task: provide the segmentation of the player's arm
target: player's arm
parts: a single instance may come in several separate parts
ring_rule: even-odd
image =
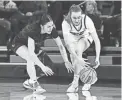
[[[62,31],[65,43],[68,50],[75,58],[77,58],[77,54],[75,52],[74,48],[69,40],[70,40],[70,36],[69,37],[68,33],[71,34],[69,33],[70,31],[70,25],[64,20],[62,24]]]
[[[30,37],[28,37],[28,50],[31,57],[32,61],[34,61],[36,65],[40,66],[41,68],[46,67],[44,65],[38,58],[34,51],[35,51],[35,41]]]
[[[96,63],[100,63],[99,62],[101,47],[100,40],[99,39],[93,22],[87,15],[86,20],[86,26],[89,30],[92,37],[95,43],[96,57],[96,61],[95,59]],[[96,68],[100,65],[98,64],[98,66]],[[97,62],[97,61],[98,61],[98,62]]]
[[[22,34],[26,35],[24,36],[28,38],[28,45],[27,43],[28,47],[29,55],[32,57],[30,57],[32,61],[34,61],[35,64],[42,68],[45,67],[41,61],[39,59],[35,53],[35,42],[33,38],[33,35],[35,35],[30,33],[35,29],[34,26],[35,28],[35,24],[29,24],[27,25],[22,29],[21,34]]]
[[[59,36],[58,36],[55,38],[54,39],[56,43],[59,48],[60,52],[65,63],[66,69],[67,67],[68,72],[73,72],[74,69],[73,68],[71,64],[68,59],[68,58],[65,47],[64,46]]]
[[[46,76],[50,75],[50,76],[54,74],[54,73],[50,68],[45,66],[39,59],[35,53],[34,50],[35,52],[35,41],[30,37],[28,37],[28,47],[29,53],[31,57],[31,60],[34,61],[35,64],[39,66],[46,75]]]
[[[59,36],[58,37],[54,39],[59,48],[59,49],[64,60],[64,62],[68,62],[69,61],[68,58],[65,48],[63,45],[63,44]]]

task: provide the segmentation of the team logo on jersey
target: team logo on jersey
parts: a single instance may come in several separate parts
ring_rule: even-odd
[[[83,31],[79,32],[74,32],[70,31],[70,33],[77,36],[82,35],[83,35],[84,31],[85,33],[85,28]]]

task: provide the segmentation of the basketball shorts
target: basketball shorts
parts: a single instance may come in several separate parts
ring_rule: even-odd
[[[17,49],[22,46],[25,45],[27,46],[27,44],[25,40],[24,39],[18,40],[15,38],[14,39],[11,43],[11,48],[16,54]]]
[[[79,39],[77,40],[79,41],[75,41],[70,43],[70,47],[72,47],[76,52],[79,47],[78,46],[78,45],[80,42],[80,40],[85,38],[89,43],[91,45],[93,41],[92,37],[90,36],[86,36],[88,37],[83,37]],[[82,45],[81,44],[81,46],[82,46]]]

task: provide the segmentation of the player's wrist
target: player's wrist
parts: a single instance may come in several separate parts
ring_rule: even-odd
[[[41,66],[41,69],[44,69],[46,67],[43,63]]]

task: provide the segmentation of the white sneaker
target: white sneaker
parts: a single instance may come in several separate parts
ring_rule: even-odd
[[[37,81],[33,83],[30,83],[28,79],[23,83],[23,86],[28,89],[32,89],[34,92],[35,93],[41,93],[46,92],[46,90],[42,88],[38,82]]]
[[[88,91],[82,91],[83,96],[88,97],[92,96],[90,95],[92,94]]]
[[[67,90],[67,92],[72,93],[78,92],[78,83],[74,82],[72,82],[71,85]]]
[[[79,100],[79,96],[78,93],[67,93],[68,99],[69,100]]]
[[[86,100],[98,100],[96,96],[92,96],[90,92],[88,91],[82,91],[82,93],[86,98]]]
[[[29,89],[33,89],[33,85],[35,84],[29,82],[29,79],[27,79],[23,84],[24,88]]]
[[[82,90],[87,91],[91,88],[91,84],[84,84],[84,87],[83,85]]]

